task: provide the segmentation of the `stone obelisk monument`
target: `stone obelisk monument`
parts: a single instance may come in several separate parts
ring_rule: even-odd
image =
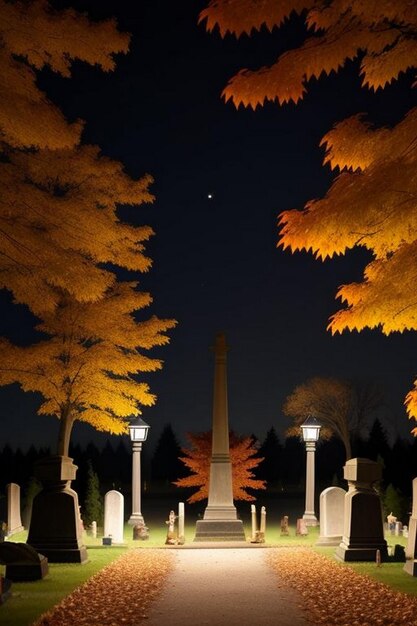
[[[210,472],[208,504],[205,511],[203,519],[197,521],[195,541],[245,541],[242,521],[237,519],[237,513],[233,502],[232,471],[229,450],[229,435],[227,389],[227,346],[224,334],[217,334],[214,347],[215,360],[212,429],[212,452]]]

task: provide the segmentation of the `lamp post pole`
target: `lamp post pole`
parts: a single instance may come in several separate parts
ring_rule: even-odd
[[[133,442],[132,461],[132,512],[128,522],[131,525],[136,525],[140,523],[144,524],[144,519],[141,510],[141,458],[142,442]]]
[[[303,515],[303,518],[308,526],[314,526],[318,524],[318,521],[314,509],[315,485],[315,455],[316,443],[318,439],[321,426],[314,417],[308,417],[305,422],[301,425],[303,439],[306,446],[306,482],[305,505],[305,511]]]
[[[130,424],[129,428],[132,445],[132,512],[128,522],[131,526],[144,525],[144,519],[141,510],[141,457],[142,443],[146,440],[150,426],[140,418]]]

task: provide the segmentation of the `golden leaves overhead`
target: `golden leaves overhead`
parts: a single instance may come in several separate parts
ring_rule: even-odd
[[[108,71],[114,69],[114,55],[128,50],[129,35],[119,33],[113,20],[97,23],[71,9],[57,11],[45,0],[15,1],[0,0],[0,58],[3,70],[0,81],[0,287],[11,291],[15,302],[26,304],[40,320],[37,329],[46,337],[32,346],[22,347],[1,339],[0,385],[18,383],[24,391],[36,391],[44,397],[39,413],[56,415],[60,420],[58,454],[68,454],[69,439],[74,420],[86,421],[97,429],[119,434],[127,431],[127,418],[140,412],[140,405],[150,406],[156,401],[147,384],[136,379],[138,375],[160,369],[163,363],[140,352],[167,343],[166,331],[175,325],[175,321],[159,319],[155,316],[137,322],[134,315],[153,301],[148,293],[139,292],[136,283],[117,283],[116,268],[139,272],[148,271],[152,261],[146,256],[144,244],[154,232],[147,226],[134,226],[121,222],[117,212],[121,205],[137,206],[154,200],[148,189],[153,179],[148,175],[133,180],[125,171],[122,164],[101,155],[97,147],[80,145],[81,123],[68,124],[59,109],[39,90],[36,72],[46,67],[69,78],[72,61],[80,60]]]
[[[341,171],[324,198],[308,202],[302,211],[288,210],[279,215],[280,245],[293,251],[306,250],[323,260],[358,246],[366,247],[374,259],[366,266],[363,282],[340,286],[337,295],[346,306],[331,317],[329,327],[333,333],[349,329],[380,328],[385,334],[410,329],[417,330],[417,302],[413,289],[417,276],[417,109],[413,108],[402,121],[391,128],[373,128],[363,114],[356,115],[336,125],[321,141],[326,150],[324,162]],[[304,11],[306,38],[303,44],[280,55],[274,65],[254,71],[241,70],[229,83],[224,92],[225,100],[232,99],[235,105],[255,106],[269,100],[278,102],[299,101],[307,91],[309,80],[337,70],[349,59],[360,58],[360,71],[363,85],[373,89],[382,88],[404,73],[408,73],[412,85],[417,65],[417,3],[413,0],[314,0]],[[223,35],[226,31],[247,32],[263,23],[279,26],[282,18],[275,14],[271,3],[259,2],[253,20],[246,0],[210,2],[204,14],[211,30],[217,22]],[[407,397],[406,404],[410,415],[417,417],[417,395],[413,390]],[[298,2],[283,3],[286,16],[301,9]],[[239,16],[239,9],[246,12],[244,19]]]
[[[127,432],[128,418],[141,412],[140,407],[153,405],[156,397],[151,393],[147,384],[138,382],[136,376],[145,372],[152,372],[163,367],[160,360],[145,356],[139,350],[165,344],[168,340],[166,331],[176,325],[173,320],[162,320],[154,316],[140,324],[134,321],[133,313],[151,303],[149,294],[138,292],[135,283],[121,283],[111,288],[103,299],[96,303],[80,303],[66,296],[55,311],[44,315],[38,329],[51,337],[28,347],[15,346],[4,339],[0,340],[2,359],[0,366],[0,386],[18,382],[24,391],[35,391],[42,394],[44,401],[39,410],[40,414],[53,414],[62,420],[77,419],[88,423],[97,429],[117,434]]]
[[[0,165],[0,214],[1,226],[0,285],[13,290],[16,301],[28,304],[35,313],[41,314],[43,310],[51,310],[56,304],[55,286],[66,290],[81,301],[97,300],[114,281],[114,276],[96,263],[111,263],[131,270],[146,271],[150,266],[150,259],[145,256],[143,244],[153,234],[151,227],[136,227],[121,223],[117,215],[117,207],[121,204],[136,205],[154,200],[148,189],[152,179],[149,175],[133,181],[124,171],[120,163],[100,155],[98,148],[91,146],[83,146],[70,150],[44,150],[40,153],[13,153],[8,162]]]
[[[256,457],[257,451],[250,437],[239,437],[232,430],[229,437],[230,441],[230,458],[232,469],[233,500],[254,501],[256,498],[248,493],[246,489],[266,489],[266,481],[254,479],[252,469],[256,468],[264,458]],[[187,433],[187,438],[191,444],[191,448],[181,448],[184,455],[180,460],[193,472],[190,476],[179,479],[173,483],[179,487],[200,487],[187,501],[191,503],[207,499],[208,497],[212,442],[212,431],[202,433]]]
[[[14,147],[25,146],[59,148],[71,147],[80,141],[81,123],[69,125],[57,108],[48,101],[36,85],[36,75],[31,68],[39,70],[46,66],[66,77],[70,76],[71,62],[77,59],[92,65],[97,65],[106,71],[114,69],[114,54],[128,51],[129,36],[118,32],[114,20],[97,23],[89,21],[87,17],[71,9],[56,11],[44,0],[34,0],[27,2],[11,2],[0,0],[0,25],[2,73],[0,85],[0,125],[2,140]]]
[[[224,37],[229,31],[239,35],[257,30],[264,24],[271,30],[280,24],[293,13],[304,14],[306,28],[315,31],[301,46],[283,53],[270,68],[264,67],[254,71],[240,70],[230,81],[223,93],[226,100],[231,99],[236,106],[240,104],[254,107],[268,100],[283,103],[291,101],[298,102],[305,94],[310,79],[339,70],[348,59],[355,59],[362,52],[361,73],[363,77],[363,84],[376,89],[397,78],[400,73],[417,66],[415,35],[417,28],[417,10],[412,0],[384,0],[365,2],[358,0],[288,0],[284,2],[245,0],[213,0],[200,15],[200,21],[207,19],[207,30],[213,30],[216,25]]]
[[[315,0],[280,0],[280,3],[275,0],[211,0],[207,8],[201,12],[199,22],[207,20],[206,25],[208,31],[212,31],[217,25],[222,36],[230,32],[238,36],[244,33],[250,34],[252,30],[259,30],[264,24],[270,31],[276,25],[280,25],[293,11],[298,13],[313,6]]]

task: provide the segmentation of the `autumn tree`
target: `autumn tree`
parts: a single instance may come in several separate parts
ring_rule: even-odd
[[[40,392],[44,400],[37,413],[53,415],[61,419],[57,454],[67,455],[72,428],[75,420],[86,422],[98,430],[119,434],[127,432],[127,418],[140,413],[140,405],[150,406],[156,401],[147,384],[138,382],[135,375],[158,370],[162,364],[160,360],[146,356],[143,352],[157,345],[163,345],[168,341],[164,332],[176,323],[171,320],[161,320],[155,317],[140,322],[134,319],[134,313],[150,304],[150,294],[138,292],[136,283],[118,283],[107,291],[105,297],[97,302],[78,302],[72,298],[63,297],[57,309],[49,313],[44,313],[37,329],[47,336],[32,346],[16,346],[4,339],[0,339],[0,347],[3,356],[0,365],[0,381],[2,385],[18,382],[23,390]]]
[[[98,429],[118,434],[126,432],[128,418],[139,413],[141,405],[151,405],[155,400],[147,385],[138,380],[138,375],[161,368],[161,360],[148,357],[142,352],[167,342],[165,331],[174,325],[173,320],[161,320],[154,316],[146,320],[138,313],[152,302],[150,295],[139,290],[135,282],[118,283],[117,267],[138,273],[147,271],[151,264],[143,246],[152,234],[152,228],[121,223],[118,214],[119,205],[135,206],[154,200],[148,188],[152,180],[149,175],[133,180],[118,162],[101,155],[98,147],[81,144],[82,122],[68,124],[59,109],[39,90],[36,72],[46,67],[69,78],[72,61],[79,59],[108,71],[114,68],[114,54],[128,50],[129,36],[118,32],[114,21],[94,23],[72,9],[56,11],[44,0],[9,2],[0,0],[0,32],[4,70],[0,84],[2,95],[0,99],[0,182],[2,197],[0,208],[0,286],[12,291],[14,302],[25,303],[40,320],[36,327],[44,338],[31,346],[16,346],[1,338],[0,386],[18,382],[24,391],[38,391],[45,399],[38,413],[56,415],[60,420],[58,454],[67,456],[72,426],[77,419],[88,423]]]
[[[93,467],[93,466],[90,460],[88,462],[86,492],[82,517],[85,526],[90,526],[93,521],[97,521],[97,525],[102,525],[104,509],[102,497],[100,491],[100,485],[99,478]]]
[[[58,297],[53,287],[60,287],[81,301],[97,300],[114,281],[114,276],[98,264],[108,262],[120,265],[119,257],[135,250],[140,251],[143,237],[134,235],[132,229],[119,223],[114,214],[114,200],[134,204],[152,199],[147,190],[150,178],[130,182],[131,197],[124,183],[122,193],[118,193],[118,180],[106,161],[101,159],[97,148],[87,147],[79,149],[83,122],[68,123],[62,113],[39,88],[36,73],[46,68],[64,77],[70,77],[72,61],[80,60],[109,72],[115,67],[114,54],[128,51],[129,36],[118,32],[114,21],[90,22],[86,16],[71,9],[56,11],[44,0],[18,2],[0,1],[0,29],[2,72],[0,83],[0,190],[0,286],[12,291],[15,301],[27,304],[36,313],[54,308]],[[150,263],[142,258],[139,269]],[[138,266],[140,254],[133,265]],[[106,174],[110,177],[105,186]]]
[[[271,427],[268,431],[265,438],[258,451],[259,456],[263,458],[263,461],[257,469],[256,474],[259,478],[263,479],[269,484],[267,485],[277,484],[281,477],[283,449],[278,436],[274,427]]]
[[[375,128],[362,112],[339,123],[322,138],[325,149],[324,163],[338,174],[324,198],[308,202],[303,210],[284,211],[279,218],[281,228],[279,244],[292,251],[305,250],[324,260],[358,246],[366,248],[373,256],[365,268],[362,281],[341,286],[336,294],[344,306],[330,318],[329,329],[333,333],[356,329],[377,328],[387,335],[393,331],[417,330],[417,301],[415,297],[415,285],[417,274],[417,146],[415,140],[417,129],[417,108],[412,108],[406,116],[392,127]],[[306,37],[302,44],[281,54],[271,66],[253,70],[240,70],[230,81],[223,93],[226,100],[231,99],[235,104],[255,107],[269,100],[279,103],[297,102],[303,98],[312,80],[340,70],[348,59],[358,61],[363,86],[372,90],[382,89],[400,76],[412,87],[417,63],[417,4],[408,0],[383,0],[364,2],[356,0],[269,0],[212,0],[200,16],[210,31],[217,25],[221,33],[250,34],[264,26],[270,30],[281,25],[295,12],[304,19]],[[409,417],[417,419],[417,382],[405,399]]]
[[[264,460],[258,456],[251,437],[241,437],[231,431],[229,437],[232,472],[233,500],[255,501],[255,497],[246,491],[249,489],[258,490],[267,488],[264,480],[256,480],[252,471]],[[197,491],[186,500],[191,503],[207,499],[208,495],[212,442],[212,431],[201,433],[188,433],[187,437],[191,445],[191,448],[181,448],[184,456],[179,458],[192,473],[190,476],[179,479],[173,483],[179,487],[198,487]]]
[[[296,387],[286,399],[283,408],[284,414],[293,419],[293,425],[287,432],[290,437],[300,433],[300,426],[308,416],[313,415],[322,424],[321,437],[326,439],[334,435],[341,440],[345,448],[347,460],[352,457],[352,438],[359,433],[375,410],[381,406],[382,396],[377,394],[376,388],[372,383],[352,382],[333,378],[315,377]]]

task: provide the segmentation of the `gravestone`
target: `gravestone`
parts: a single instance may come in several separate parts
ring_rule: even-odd
[[[21,519],[20,504],[20,486],[14,483],[11,483],[6,486],[7,492],[7,527],[8,537],[23,530],[23,527]]]
[[[344,525],[344,515],[346,491],[338,487],[329,487],[320,494],[320,535],[316,545],[321,545],[338,546],[342,540]]]
[[[376,561],[376,550],[380,550],[382,562],[387,558],[387,544],[384,537],[382,509],[380,497],[374,486],[382,478],[382,468],[380,464],[365,458],[355,458],[347,461],[344,467],[344,477],[348,482],[349,489],[345,497],[344,529],[342,540],[335,553],[336,558],[345,561]]]
[[[281,536],[288,536],[289,534],[289,525],[288,516],[284,516],[281,520]]]
[[[145,525],[144,521],[138,520],[133,527],[133,540],[145,540],[149,539],[149,530],[147,526]]]
[[[257,530],[256,507],[253,503],[251,506],[251,542],[255,542],[256,538]]]
[[[404,567],[405,572],[413,576],[417,576],[417,478],[414,478],[412,484],[413,492],[412,507],[412,511],[407,530],[408,534],[406,549],[405,548],[406,563]]]
[[[175,530],[175,523],[178,517],[172,509],[169,514],[168,520],[166,521],[167,527],[167,535],[165,543],[167,545],[177,545],[177,534]]]
[[[112,544],[121,544],[124,540],[123,532],[124,528],[124,497],[118,490],[111,490],[105,494],[104,503],[104,533],[105,537],[111,537],[112,541]]]
[[[64,456],[49,456],[41,459],[35,463],[35,476],[43,485],[42,490],[34,497],[27,543],[33,547],[37,552],[47,557],[49,562],[59,562],[84,563],[87,559],[87,551],[83,541],[77,494],[71,487],[71,481],[75,479],[77,467],[73,463],[72,458]]]
[[[0,544],[0,563],[6,565],[6,570],[5,574],[6,578],[14,582],[23,581],[31,581],[41,579],[48,573],[48,562],[47,558],[40,554],[29,545],[24,543],[15,543],[6,541]]]
[[[183,502],[179,502],[178,515],[178,543],[182,546],[185,542],[185,507]]]
[[[296,531],[296,535],[301,536],[307,536],[308,534],[308,527],[305,519],[301,518],[297,519]]]
[[[260,528],[258,536],[258,542],[260,543],[264,543],[265,541],[266,525],[266,510],[265,506],[261,506],[260,523]]]

